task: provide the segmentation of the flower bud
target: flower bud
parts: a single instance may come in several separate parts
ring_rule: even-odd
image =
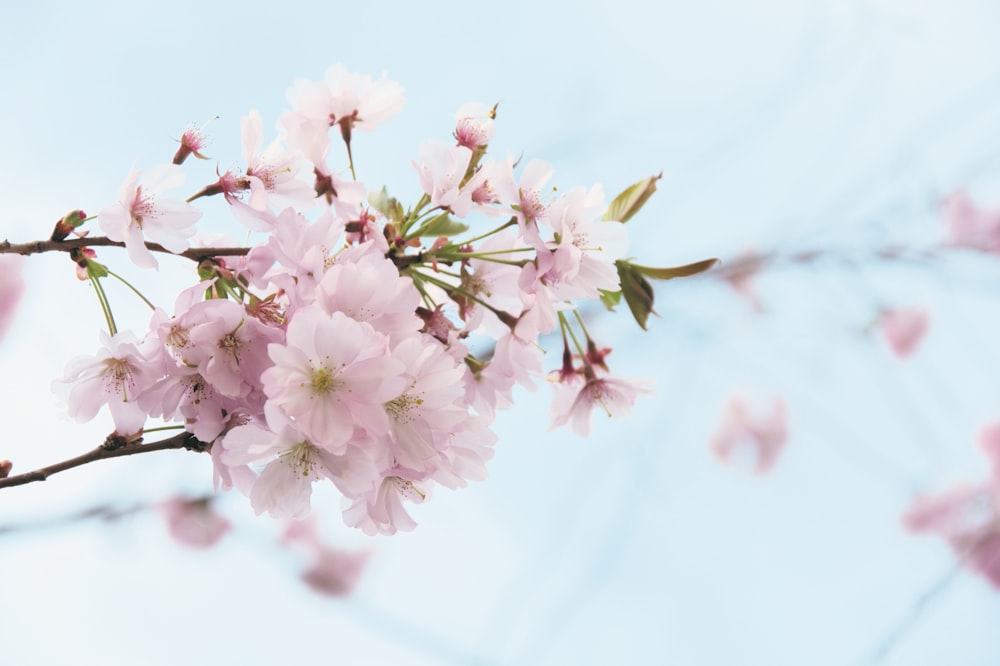
[[[81,210],[73,210],[64,215],[56,224],[51,236],[51,240],[56,242],[61,241],[68,237],[75,229],[82,225],[87,216],[85,212]]]

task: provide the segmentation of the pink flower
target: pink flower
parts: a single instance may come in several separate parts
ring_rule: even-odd
[[[277,198],[279,205],[295,205],[302,209],[311,206],[315,193],[308,182],[297,177],[304,164],[301,156],[290,152],[276,139],[264,151],[260,150],[263,140],[263,122],[258,112],[254,110],[247,116],[242,119],[243,151],[247,165],[246,172],[251,194],[247,205],[258,211],[268,210],[268,204]]]
[[[946,540],[964,565],[987,579],[995,588],[1000,589],[1000,505],[996,488],[988,485],[970,486],[962,485],[936,496],[917,498],[901,517],[904,527],[912,532],[937,534]]]
[[[990,482],[973,485],[960,485],[935,496],[917,498],[902,516],[902,525],[912,532],[937,534],[946,540],[965,566],[987,579],[995,588],[1000,589],[1000,421],[983,426],[979,434],[979,446],[991,461],[992,475]]]
[[[911,307],[912,308],[889,309],[885,310],[880,314],[878,322],[884,337],[894,355],[898,358],[903,359],[907,358],[913,354],[924,337],[928,329],[930,321],[929,314],[923,309]]]
[[[210,158],[199,152],[203,149],[207,142],[206,138],[203,133],[204,128],[208,123],[207,122],[199,128],[191,126],[184,131],[179,141],[180,145],[173,158],[172,163],[176,165],[181,165],[187,158],[193,154],[197,159],[206,160]]]
[[[441,141],[431,140],[420,147],[420,162],[410,161],[417,173],[422,188],[430,197],[430,206],[435,207],[448,208],[458,217],[465,217],[472,208],[472,189],[460,190],[460,185],[465,175],[472,156],[472,151],[464,146],[449,146]]]
[[[495,106],[491,108],[484,104],[475,102],[462,105],[456,114],[456,128],[454,134],[459,146],[463,146],[473,150],[477,148],[486,147],[493,138],[495,131]]]
[[[562,383],[554,385],[554,396],[551,409],[552,423],[549,430],[566,424],[572,419],[572,430],[579,435],[588,436],[590,431],[591,414],[595,407],[599,407],[610,419],[628,415],[639,394],[652,392],[652,379],[638,379],[598,378],[592,375],[582,384],[576,383],[566,384]]]
[[[762,313],[764,309],[754,284],[755,278],[764,265],[766,258],[751,250],[746,250],[736,257],[730,265],[724,268],[721,274],[723,280],[727,282],[734,292],[749,303],[755,312]]]
[[[0,259],[0,339],[5,335],[13,320],[17,306],[24,292],[25,284],[22,275],[24,257],[12,255],[2,255]]]
[[[289,522],[281,537],[282,545],[297,546],[306,551],[311,560],[310,566],[302,575],[302,580],[312,589],[321,594],[338,597],[349,595],[357,585],[371,555],[370,551],[350,551],[329,546],[321,541],[317,531],[315,517],[311,516],[303,520]]]
[[[373,536],[377,534],[391,535],[399,531],[411,531],[418,525],[407,512],[403,504],[404,499],[417,504],[423,503],[427,496],[415,483],[400,476],[389,474],[383,478],[377,489],[366,496],[356,500],[344,512],[344,522],[350,526],[357,527],[366,533]]]
[[[1000,495],[1000,422],[993,422],[982,427],[979,434],[979,447],[987,456],[991,463],[992,479],[995,494]]]
[[[401,394],[406,382],[402,374],[403,364],[389,356],[387,338],[366,323],[360,323],[339,312],[328,315],[318,308],[310,307],[298,311],[288,326],[286,344],[269,345],[268,353],[274,365],[262,374],[263,388],[272,404],[279,406],[316,445],[336,454],[344,454],[357,426],[375,437],[387,434],[389,423],[383,404]]]
[[[383,404],[389,420],[385,466],[397,465],[419,473],[428,473],[438,466],[441,455],[447,449],[451,436],[469,416],[468,409],[464,403],[462,380],[464,369],[435,341],[421,337],[405,339],[393,351],[393,357],[405,364],[404,374],[407,384],[399,395]]]
[[[178,253],[188,248],[188,239],[195,234],[194,225],[201,215],[199,210],[182,200],[160,197],[161,192],[180,186],[185,178],[179,166],[171,164],[153,168],[146,172],[142,184],[137,184],[142,172],[131,172],[119,191],[119,201],[102,210],[98,216],[98,224],[111,240],[124,242],[130,259],[137,265],[143,267],[157,267],[158,263],[145,244],[146,239],[158,243],[171,252]]]
[[[101,331],[100,336],[102,348],[95,357],[80,357],[68,364],[65,376],[53,383],[53,390],[60,392],[65,384],[71,385],[67,400],[68,415],[79,422],[88,421],[94,417],[102,405],[108,404],[117,432],[122,435],[132,435],[140,431],[146,419],[146,412],[140,407],[139,398],[159,377],[155,364],[150,362],[149,353],[142,350],[134,335],[127,331],[122,331],[112,337]]]
[[[985,210],[977,207],[965,191],[959,190],[945,200],[944,211],[951,244],[988,253],[1000,254],[1000,210]]]
[[[787,408],[781,399],[775,399],[770,415],[756,417],[752,416],[746,403],[742,398],[737,397],[730,400],[722,422],[711,440],[711,449],[722,460],[731,461],[743,452],[747,452],[752,456],[755,473],[760,475],[768,473],[773,467],[787,442],[788,435]]]
[[[166,521],[170,535],[181,545],[202,549],[214,546],[232,527],[231,523],[213,509],[209,498],[193,499],[177,496],[164,502],[158,506]]]
[[[294,109],[281,118],[281,123],[287,133],[290,144],[312,158],[325,153],[329,144],[329,128],[338,124],[345,141],[350,142],[351,132],[354,128],[371,131],[400,110],[403,104],[403,88],[397,83],[383,77],[374,81],[368,76],[349,72],[344,66],[339,64],[328,68],[324,82],[297,80],[288,92],[288,99]]]
[[[375,330],[388,336],[393,345],[403,338],[415,335],[422,326],[422,320],[414,313],[420,302],[420,294],[414,286],[411,278],[401,276],[394,264],[379,253],[367,253],[352,261],[344,259],[345,252],[338,261],[328,268],[316,290],[316,302],[327,313],[341,312],[356,321],[370,323]]]
[[[230,430],[222,441],[225,449],[220,462],[233,469],[246,464],[265,463],[263,471],[254,481],[249,491],[251,506],[258,515],[265,511],[275,518],[300,518],[306,515],[311,507],[310,501],[313,483],[325,478],[334,482],[341,491],[357,495],[372,487],[378,476],[364,453],[352,448],[351,455],[335,455],[316,442],[274,404],[265,406],[266,427],[256,423],[241,425]]]

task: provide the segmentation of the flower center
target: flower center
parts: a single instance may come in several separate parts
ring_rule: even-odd
[[[325,367],[311,370],[310,378],[312,389],[319,394],[324,394],[331,393],[342,385],[342,382],[338,381],[335,374],[329,369]]]

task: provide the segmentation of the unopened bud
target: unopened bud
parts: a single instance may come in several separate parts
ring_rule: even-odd
[[[0,463],[0,479],[8,477],[11,471],[13,466],[11,461],[7,460],[2,460]]]
[[[68,237],[75,229],[82,225],[87,216],[82,210],[73,210],[62,217],[56,224],[51,236],[51,240],[56,242],[61,241]]]

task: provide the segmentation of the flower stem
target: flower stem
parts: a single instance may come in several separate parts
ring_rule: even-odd
[[[105,268],[109,275],[117,279],[130,289],[134,293],[152,310],[155,311],[155,307],[139,290],[126,280],[109,269]]]

